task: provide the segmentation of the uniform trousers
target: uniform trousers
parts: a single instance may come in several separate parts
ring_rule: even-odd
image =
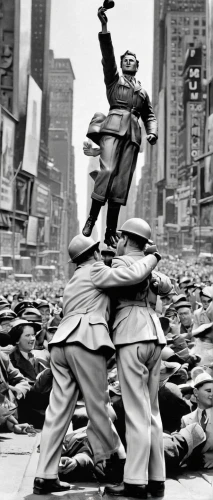
[[[161,358],[161,347],[152,341],[124,345],[118,348],[117,355],[118,373],[125,412],[126,427],[127,456],[124,471],[124,482],[132,484],[147,484],[148,480],[165,481],[165,469],[163,445],[163,435],[161,418],[159,413],[158,396],[159,381]]]
[[[92,194],[92,198],[97,200],[104,204],[108,199],[108,201],[122,205],[126,205],[126,203],[133,175],[135,170],[139,149],[137,145],[131,141],[130,134],[128,133],[123,137],[116,137],[104,134],[101,138],[100,143],[100,147],[101,151],[100,156],[100,171],[97,176],[95,181],[94,190]]]
[[[49,405],[46,412],[45,421],[41,437],[40,456],[37,471],[37,477],[50,479],[58,477],[58,466],[61,455],[63,439],[67,431],[73,415],[77,401],[80,389],[83,395],[87,411],[90,421],[87,431],[88,438],[94,454],[94,463],[108,458],[117,451],[120,445],[120,440],[114,427],[108,415],[107,405],[109,404],[106,359],[104,355],[99,351],[94,351],[88,350],[79,344],[65,344],[63,347],[53,346],[51,350],[51,367],[53,374],[53,386],[50,396]]]

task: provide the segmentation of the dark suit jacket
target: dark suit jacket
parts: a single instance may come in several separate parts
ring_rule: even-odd
[[[142,87],[138,80],[134,86],[123,75],[119,76],[115,59],[113,47],[110,33],[99,33],[99,38],[102,55],[102,61],[108,100],[110,106],[110,110],[108,115],[101,126],[101,133],[106,133],[110,135],[120,136],[124,136],[130,128],[131,132],[131,140],[140,147],[141,139],[141,129],[138,120],[139,116],[143,121],[147,134],[153,133],[157,138],[157,122],[148,94]],[[131,128],[129,126],[131,121]]]
[[[44,366],[42,366],[40,362],[34,357],[33,364],[23,356],[18,348],[16,348],[16,349],[11,355],[11,360],[13,365],[20,370],[21,373],[31,382],[35,382],[36,378],[37,375],[44,370]]]

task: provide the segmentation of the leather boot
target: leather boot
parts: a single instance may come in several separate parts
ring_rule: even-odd
[[[95,225],[95,223],[97,219],[90,215],[87,220],[82,231],[82,234],[87,237],[89,237],[91,235],[93,228]]]
[[[82,231],[82,234],[87,237],[89,237],[91,234],[94,226],[97,219],[102,206],[104,205],[98,201],[94,199],[93,198],[89,216],[86,222]]]
[[[117,243],[119,239],[118,233],[116,231],[117,225],[120,209],[120,205],[116,203],[108,202],[108,206],[106,224],[106,229],[104,242],[108,245],[106,246],[111,246],[114,248],[116,248]]]
[[[107,246],[111,247],[116,248],[117,244],[119,240],[119,238],[118,233],[114,230],[110,228],[107,228],[105,234],[104,242]]]
[[[154,497],[162,497],[164,496],[165,488],[165,482],[161,481],[149,481],[148,484],[147,489],[150,494]]]

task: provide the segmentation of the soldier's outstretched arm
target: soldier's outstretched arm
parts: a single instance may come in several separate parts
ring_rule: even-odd
[[[98,288],[105,289],[115,287],[127,287],[141,282],[146,279],[157,265],[159,258],[154,254],[152,255],[148,255],[144,257],[128,267],[109,268],[101,261],[95,263],[91,268],[90,276],[94,285]]]
[[[102,30],[99,34],[99,38],[100,46],[102,54],[102,62],[104,74],[104,78],[106,86],[108,87],[112,84],[119,79],[119,76],[112,43],[110,31],[109,33],[107,29],[107,24],[108,20],[106,16],[104,7],[100,7],[98,10],[98,16],[101,22],[102,26]]]

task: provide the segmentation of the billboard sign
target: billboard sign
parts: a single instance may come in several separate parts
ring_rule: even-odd
[[[177,190],[178,202],[178,225],[180,228],[187,227],[189,224],[189,215],[190,195],[190,188],[191,187],[187,186],[186,187],[182,187]]]
[[[29,216],[28,222],[27,233],[27,240],[26,238],[27,245],[29,245],[36,246],[37,242],[38,224],[38,219],[37,217]]]
[[[49,216],[50,212],[50,191],[49,187],[44,184],[41,183],[37,180],[35,180],[33,190],[31,211],[32,215],[40,217]]]
[[[187,103],[187,165],[191,165],[196,158],[202,153],[203,149],[203,108],[201,103],[195,104]]]
[[[2,150],[1,154],[0,175],[0,208],[9,211],[13,211],[13,187],[14,165],[14,147],[15,127],[15,123],[10,117],[3,113],[2,114]]]
[[[200,47],[198,48],[189,48],[188,54],[185,66],[184,79],[184,102],[197,102],[202,100],[202,48]]]
[[[27,111],[27,118],[25,140],[23,161],[22,165],[22,169],[27,172],[34,176],[37,176],[37,167],[39,154],[40,138],[41,119],[42,97],[42,91],[30,75],[29,80],[28,96]]]

